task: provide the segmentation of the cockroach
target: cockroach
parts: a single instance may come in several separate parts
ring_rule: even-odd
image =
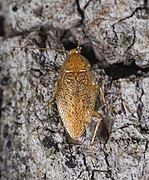
[[[57,107],[59,111],[63,124],[72,139],[78,138],[83,134],[87,126],[90,121],[92,116],[100,117],[99,113],[95,112],[94,110],[96,98],[96,93],[98,89],[99,91],[99,86],[96,85],[96,83],[95,79],[91,70],[91,66],[88,60],[80,54],[80,52],[81,48],[79,46],[78,48],[70,50],[68,56],[64,62],[60,70],[59,76],[55,84],[54,92],[52,97],[47,104],[51,104],[56,98]]]
[[[81,48],[78,42],[77,48],[69,51],[67,50],[57,50],[64,52],[64,51],[68,53],[68,55],[61,67],[58,79],[56,81],[53,95],[49,101],[47,102],[45,106],[50,105],[56,98],[57,107],[64,126],[72,139],[78,138],[83,134],[87,127],[87,126],[91,120],[91,117],[94,116],[98,118],[98,120],[94,132],[90,145],[92,148],[96,134],[102,118],[101,117],[100,113],[94,110],[95,106],[97,92],[99,92],[101,101],[102,100],[105,105],[104,95],[102,91],[101,85],[97,85],[91,69],[91,65],[87,59],[81,55]],[[23,46],[19,48],[26,48],[44,50],[50,50],[45,48],[37,48],[31,47]],[[93,150],[92,153],[93,156]]]
[[[92,148],[94,141],[101,119],[102,119],[101,116],[98,112],[94,110],[95,106],[97,92],[99,92],[100,96],[100,98],[103,102],[105,104],[104,94],[103,94],[101,86],[96,84],[96,82],[91,69],[91,66],[88,60],[80,54],[82,48],[79,46],[75,49],[71,49],[73,50],[68,51],[68,56],[61,67],[58,79],[56,81],[53,95],[46,105],[47,105],[51,104],[56,98],[56,102],[58,110],[64,126],[72,139],[74,139],[78,138],[83,134],[86,129],[87,126],[91,120],[91,117],[94,116],[98,118],[98,119],[94,132],[90,145]]]

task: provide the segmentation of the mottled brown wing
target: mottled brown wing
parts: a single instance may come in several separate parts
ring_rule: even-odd
[[[77,138],[81,136],[85,130],[86,126],[90,120],[94,109],[96,92],[95,81],[93,77],[91,70],[84,72],[72,72],[64,73],[62,77],[62,80],[60,84],[59,91],[57,97],[57,104],[60,115],[62,119],[62,121],[66,129],[72,138]]]

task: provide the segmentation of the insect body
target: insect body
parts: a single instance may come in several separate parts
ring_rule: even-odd
[[[78,138],[82,135],[85,130],[87,125],[90,121],[92,115],[100,117],[98,113],[94,111],[95,102],[96,98],[96,93],[98,86],[97,86],[91,70],[91,66],[87,59],[81,55],[80,54],[80,49],[76,48],[78,49],[73,49],[69,51],[69,55],[66,59],[64,63],[61,68],[59,77],[56,83],[53,97],[50,100],[48,104],[51,103],[56,97],[57,106],[64,125],[71,138]],[[93,143],[96,133],[95,131],[93,136],[92,143]],[[96,132],[99,125],[99,120],[96,127]]]

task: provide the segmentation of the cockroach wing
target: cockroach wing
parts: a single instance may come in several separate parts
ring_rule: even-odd
[[[84,57],[77,54],[72,54],[71,59],[72,57],[72,63],[76,57],[77,61],[81,64],[82,63],[78,61],[84,61],[88,64],[86,64],[86,68],[85,70],[83,65],[83,69],[78,68],[78,71],[75,63],[75,67],[74,71],[70,70],[72,71],[62,70],[62,71],[60,75],[59,89],[56,97],[57,105],[63,123],[67,131],[72,138],[77,138],[81,136],[85,130],[88,123],[91,119],[94,110],[96,95],[96,85],[95,80],[92,73],[90,69],[87,68],[89,64],[88,63]],[[71,64],[72,66],[73,68],[73,64]],[[72,56],[77,56],[75,57]]]

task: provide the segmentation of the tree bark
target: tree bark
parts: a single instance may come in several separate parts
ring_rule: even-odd
[[[0,166],[2,180],[9,179],[39,179],[56,180],[63,179],[97,180],[124,179],[145,180],[149,179],[149,42],[149,13],[147,1],[131,1],[127,0],[113,1],[110,0],[106,1],[68,1],[64,0],[58,1],[39,1],[35,0],[29,1],[7,1],[1,1],[2,12],[0,19],[5,21],[1,25],[0,51],[1,73],[1,82],[0,86],[1,102],[0,141],[1,152],[0,157],[1,161]],[[82,145],[72,143],[65,129],[62,124],[55,102],[47,109],[43,105],[53,95],[54,85],[59,74],[58,72],[66,57],[66,53],[60,53],[56,49],[64,49],[68,50],[77,47],[79,41],[82,47],[82,53],[91,63],[93,72],[98,83],[102,81],[102,86],[109,109],[110,120],[100,127],[95,140],[94,147],[96,162],[96,167],[93,163],[91,154],[90,143],[96,123],[92,120],[87,128]],[[42,51],[38,49],[18,48],[12,46],[22,46],[45,47],[50,49],[47,51]],[[97,97],[96,108],[106,119],[103,108]],[[106,127],[109,129],[109,136],[105,135]]]

